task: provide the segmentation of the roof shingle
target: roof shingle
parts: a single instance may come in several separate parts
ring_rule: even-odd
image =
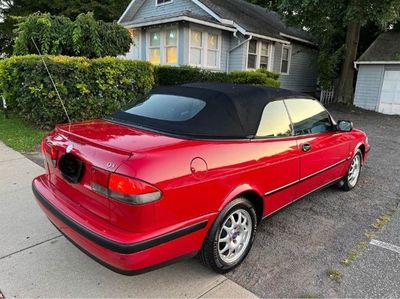
[[[400,55],[400,32],[387,32],[381,34],[372,44],[361,56],[358,60],[358,62],[373,62],[371,61],[380,62],[386,62],[398,60]]]
[[[312,42],[312,38],[308,32],[292,27],[287,26],[280,15],[276,12],[267,10],[267,9],[244,0],[199,0],[205,5],[221,17],[227,19],[232,20],[238,24],[249,32],[276,38],[285,39],[279,34],[282,33],[302,39]]]

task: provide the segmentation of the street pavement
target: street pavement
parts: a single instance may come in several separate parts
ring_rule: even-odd
[[[2,292],[6,298],[17,297],[100,297],[139,297],[164,298],[168,297],[211,298],[257,298],[254,294],[228,279],[224,276],[216,274],[204,267],[195,258],[138,276],[128,277],[113,272],[100,265],[84,254],[63,237],[50,223],[35,202],[31,190],[31,182],[34,177],[43,173],[43,169],[20,154],[10,149],[0,142],[0,272],[0,299]]]
[[[400,298],[400,212],[398,211],[392,218],[388,225],[371,241],[368,247],[349,269],[345,271],[341,285],[339,296],[343,297],[372,298]]]

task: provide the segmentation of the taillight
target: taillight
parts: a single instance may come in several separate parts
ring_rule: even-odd
[[[45,159],[49,158],[49,160],[51,160],[53,166],[55,168],[58,157],[58,150],[53,146],[47,143],[46,139],[42,141],[42,152],[44,156]]]
[[[130,204],[144,204],[153,202],[159,200],[161,197],[161,191],[149,184],[140,180],[109,172],[95,168],[93,168],[91,186],[94,191],[114,199],[120,201]]]
[[[93,168],[92,171],[91,186],[93,190],[97,192],[106,196],[108,196],[108,188],[109,172],[97,168]]]
[[[149,184],[139,180],[113,173],[110,176],[109,185],[110,197],[127,203],[134,204],[144,204],[156,201],[161,198],[161,194],[160,190]]]

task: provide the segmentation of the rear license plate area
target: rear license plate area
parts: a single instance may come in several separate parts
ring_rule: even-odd
[[[65,154],[60,158],[59,163],[59,168],[62,176],[69,182],[75,184],[79,183],[82,177],[83,177],[84,169],[84,163],[77,157],[71,154]]]

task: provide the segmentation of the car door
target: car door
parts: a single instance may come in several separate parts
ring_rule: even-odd
[[[334,122],[330,115],[322,105],[318,101],[311,99],[286,99],[285,103],[292,121],[300,155],[300,179],[297,190],[296,198],[303,196],[340,178],[344,175],[349,155],[349,141],[347,136],[337,130]]]
[[[252,141],[252,146],[259,155],[258,163],[259,167],[255,172],[255,176],[263,190],[265,197],[265,215],[270,214],[290,203],[294,199],[295,193],[295,187],[299,179],[299,161],[300,153],[297,145],[296,138],[293,134],[290,119],[283,101],[275,101],[268,103],[265,107],[256,136]]]

